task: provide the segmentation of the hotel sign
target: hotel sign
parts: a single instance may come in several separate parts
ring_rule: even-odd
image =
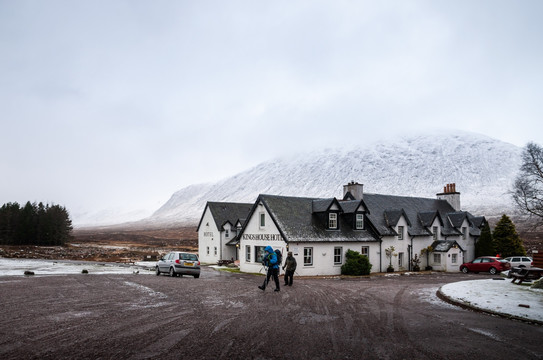
[[[282,238],[280,234],[243,234],[242,237],[243,240],[255,240],[274,241],[282,241]]]

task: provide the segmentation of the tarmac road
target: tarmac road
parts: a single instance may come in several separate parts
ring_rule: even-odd
[[[509,359],[542,359],[543,327],[462,309],[443,302],[436,297],[435,293],[442,284],[469,279],[488,278],[488,275],[442,274],[387,277],[377,276],[352,280],[295,278],[294,285],[274,294],[271,285],[264,293],[257,288],[264,278],[246,274],[233,274],[204,268],[200,279],[147,275],[75,275],[28,277],[0,277],[0,359],[272,359]]]

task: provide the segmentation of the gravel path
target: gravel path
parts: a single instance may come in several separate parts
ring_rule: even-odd
[[[10,276],[0,277],[1,308],[0,317],[0,359],[111,359],[239,359],[457,359],[470,358],[515,359],[543,359],[540,341],[543,337],[543,327],[491,316],[455,307],[439,300],[434,293],[444,284],[461,280],[485,278],[485,275],[441,274],[387,277],[381,276],[351,280],[327,279],[295,279],[295,285],[274,293],[269,287],[264,293],[256,287],[264,278],[246,274],[234,274],[203,267],[202,278],[112,274],[19,277]]]

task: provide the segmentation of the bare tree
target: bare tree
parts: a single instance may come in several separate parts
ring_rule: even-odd
[[[536,222],[536,226],[543,226],[543,148],[534,143],[528,143],[523,150],[522,157],[522,164],[519,175],[517,176],[512,193],[513,199],[520,211],[535,218]]]

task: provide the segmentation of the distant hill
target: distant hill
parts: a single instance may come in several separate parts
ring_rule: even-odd
[[[520,165],[522,148],[479,134],[455,131],[448,133],[419,135],[402,138],[395,137],[386,142],[363,144],[368,135],[361,136],[361,145],[348,148],[332,148],[310,153],[300,153],[264,162],[248,170],[213,184],[199,184],[186,187],[173,194],[169,200],[144,222],[152,224],[193,224],[198,221],[207,201],[228,201],[253,202],[260,193],[268,194],[316,197],[342,197],[342,186],[352,180],[364,184],[364,192],[434,198],[449,183],[456,183],[456,190],[461,193],[462,208],[475,214],[490,217],[513,211],[513,205],[508,194]]]

